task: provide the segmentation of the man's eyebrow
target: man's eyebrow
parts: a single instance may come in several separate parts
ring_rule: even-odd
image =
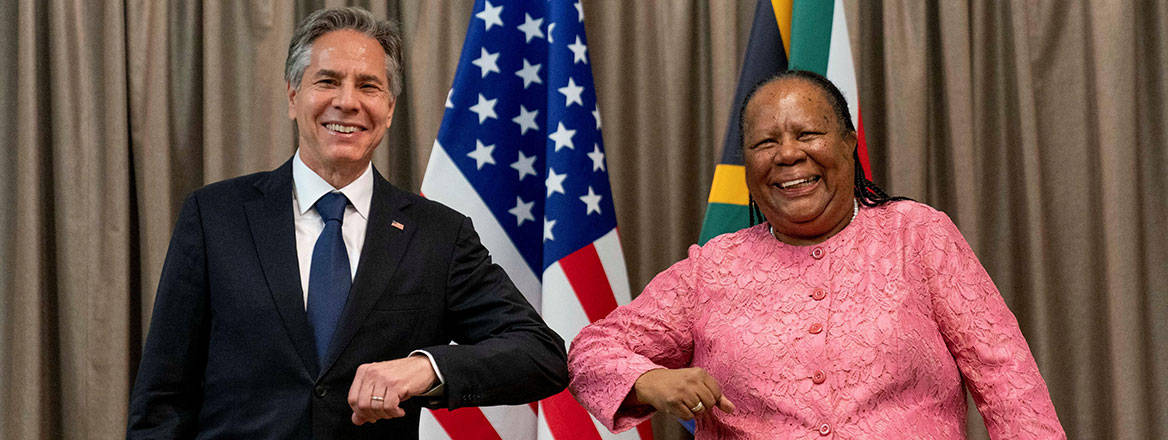
[[[342,76],[339,72],[331,70],[325,69],[321,69],[315,72],[315,76],[338,77]]]
[[[314,77],[320,77],[339,78],[344,76],[343,74],[337,71],[326,69],[320,69],[314,73]],[[385,83],[379,76],[368,74],[358,74],[356,78],[357,82],[371,82],[379,84]]]
[[[367,74],[358,74],[357,77],[358,82],[371,82],[381,84],[384,82],[381,78],[375,75]]]

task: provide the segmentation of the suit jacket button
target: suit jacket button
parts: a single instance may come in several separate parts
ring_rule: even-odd
[[[324,398],[327,394],[327,388],[323,386],[316,386],[314,390],[314,393],[316,397],[320,398]]]

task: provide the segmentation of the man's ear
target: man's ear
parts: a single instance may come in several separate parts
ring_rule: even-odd
[[[396,97],[392,96],[391,95],[389,105],[389,110],[386,118],[385,125],[386,129],[389,129],[391,126],[396,107]]]
[[[288,115],[290,119],[294,120],[296,119],[295,100],[297,89],[293,88],[290,82],[286,80],[286,90],[288,97]]]

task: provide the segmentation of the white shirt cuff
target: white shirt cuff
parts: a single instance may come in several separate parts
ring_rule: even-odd
[[[444,386],[445,382],[442,374],[435,360],[431,354],[424,350],[414,350],[408,355],[411,356],[418,354],[422,354],[427,358],[435,374],[438,379],[439,383],[422,394],[422,396],[431,396],[440,395],[444,390]]]

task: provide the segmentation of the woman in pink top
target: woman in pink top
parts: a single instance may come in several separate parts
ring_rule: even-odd
[[[689,256],[657,276],[637,299],[581,331],[570,346],[571,391],[586,408],[612,431],[627,430],[659,410],[684,419],[697,418],[697,438],[818,439],[964,438],[966,407],[962,383],[967,384],[993,438],[1065,438],[1042,378],[1015,319],[967,243],[946,215],[925,205],[887,195],[865,178],[857,165],[856,136],[843,96],[828,80],[814,73],[791,71],[766,81],[748,96],[742,114],[743,150],[748,190],[766,222],[690,247]]]

